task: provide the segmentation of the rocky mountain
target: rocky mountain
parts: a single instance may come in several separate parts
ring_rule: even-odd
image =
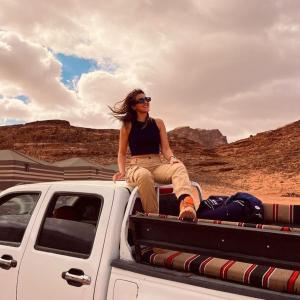
[[[254,136],[212,149],[202,151],[201,153],[192,151],[188,154],[193,158],[185,162],[190,172],[201,182],[214,186],[218,185],[230,190],[246,190],[258,193],[264,193],[286,195],[300,195],[300,120],[274,130],[259,133]]]
[[[226,136],[223,136],[219,130],[215,129],[209,130],[196,128],[196,129],[191,128],[188,126],[184,126],[186,127],[178,127],[173,130],[172,129],[169,133],[175,141],[176,140],[183,138],[189,139],[189,140],[198,142],[204,149],[212,149],[218,146],[228,144]]]
[[[104,164],[116,163],[118,147],[119,130],[113,129],[95,129],[72,126],[68,121],[60,120],[51,120],[47,121],[39,121],[27,123],[23,125],[0,126],[0,149],[13,149],[25,152],[27,154],[51,162],[69,158],[73,156],[88,157]],[[205,148],[211,148],[213,144],[217,145],[221,144],[219,137],[222,133],[216,134],[217,130],[207,131],[201,135],[199,129],[194,129],[187,127],[182,129],[176,129],[168,133],[169,140],[171,147],[176,149],[176,151],[183,154],[186,153],[185,148],[192,148],[199,151]]]
[[[0,149],[14,149],[46,161],[52,162],[78,156],[79,157],[99,158],[99,162],[106,164],[115,162],[117,155],[117,148],[119,131],[114,129],[95,129],[72,126],[68,121],[58,120],[51,120],[47,121],[37,121],[20,125],[0,126]]]
[[[191,179],[207,186],[221,187],[221,191],[230,190],[247,190],[291,195],[300,194],[300,120],[274,130],[259,133],[254,136],[228,144],[226,138],[217,130],[204,130],[187,127],[176,128],[168,133],[170,145],[175,155],[184,162],[189,172]],[[61,120],[50,120],[48,121],[38,121],[20,125],[0,126],[0,149],[14,149],[34,157],[51,162],[74,157],[83,157],[93,162],[101,164],[117,164],[119,130],[113,129],[95,129],[72,126],[69,122]]]

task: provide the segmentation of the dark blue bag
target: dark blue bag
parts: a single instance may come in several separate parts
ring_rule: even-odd
[[[236,221],[254,223],[262,223],[263,219],[263,205],[261,200],[252,195],[248,193],[243,192],[239,192],[231,196],[211,196],[206,200],[202,200],[199,207],[197,211],[197,218],[211,219],[218,220]]]
[[[256,197],[248,193],[244,192],[237,192],[237,193],[233,195],[229,198],[228,197],[226,206],[233,202],[242,201],[246,207],[246,214],[245,216],[246,222],[258,223],[262,223],[264,219],[264,210],[262,201]]]

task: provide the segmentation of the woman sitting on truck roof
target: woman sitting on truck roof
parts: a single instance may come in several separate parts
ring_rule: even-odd
[[[149,116],[150,105],[151,97],[146,97],[145,93],[140,89],[135,89],[128,94],[125,99],[116,103],[113,108],[109,106],[113,113],[113,116],[122,122],[119,139],[118,162],[119,171],[113,175],[113,181],[120,180],[125,177],[126,182],[130,185],[134,186],[138,186],[144,211],[147,213],[158,213],[158,207],[157,198],[154,186],[154,182],[165,184],[173,184],[174,192],[180,202],[180,208],[179,219],[195,219],[196,215],[191,184],[187,170],[184,164],[178,159],[174,155],[169,145],[168,138],[163,120],[158,118],[153,118]],[[131,152],[130,163],[126,166],[126,156],[128,144]],[[168,162],[164,163],[160,154],[160,150]]]

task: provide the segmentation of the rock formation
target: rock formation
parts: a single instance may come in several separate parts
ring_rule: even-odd
[[[212,149],[218,146],[227,144],[227,139],[225,135],[224,137],[218,129],[217,129],[208,130],[199,128],[193,129],[187,126],[185,127],[178,127],[168,133],[171,136],[175,139],[183,138],[183,137],[192,141],[196,141],[198,143],[205,149]]]
[[[274,130],[259,133],[254,136],[228,144],[225,137],[217,130],[209,130],[193,129],[189,127],[181,127],[168,132],[168,136],[171,148],[176,156],[183,161],[189,172],[191,179],[207,185],[219,186],[236,190],[248,190],[261,191],[266,190],[284,195],[300,194],[300,120]],[[69,122],[61,120],[50,120],[48,121],[38,121],[20,125],[0,126],[0,149],[14,149],[34,157],[51,162],[74,157],[83,157],[93,162],[101,164],[117,164],[119,130],[113,129],[95,129],[72,126]]]

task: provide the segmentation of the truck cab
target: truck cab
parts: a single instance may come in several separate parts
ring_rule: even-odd
[[[103,279],[108,276],[108,271],[104,271],[109,262],[101,266],[101,257],[107,255],[107,248],[110,248],[109,252],[111,257],[116,258],[119,254],[118,244],[119,232],[128,198],[130,189],[109,182],[80,181],[76,182],[55,182],[19,185],[1,192],[0,197],[0,280],[2,288],[0,296],[0,300],[21,299],[51,299],[93,299],[97,275],[100,274]],[[101,287],[107,285],[108,279],[98,282]],[[111,235],[112,239],[105,244],[106,237]],[[102,294],[106,294],[105,287]]]

